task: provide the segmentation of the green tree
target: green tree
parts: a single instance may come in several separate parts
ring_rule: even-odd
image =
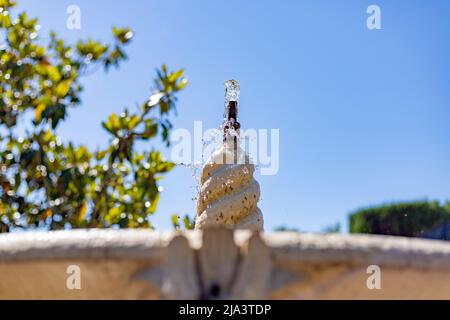
[[[15,4],[14,0],[0,0],[0,28],[4,44],[0,49],[0,232],[6,232],[18,228],[36,228],[59,229],[70,226],[74,228],[87,227],[152,227],[148,217],[155,212],[159,197],[158,182],[164,174],[173,168],[174,164],[163,159],[160,151],[154,149],[138,153],[135,147],[137,141],[150,140],[159,136],[169,146],[169,135],[172,125],[168,117],[175,108],[176,93],[183,89],[187,83],[182,69],[171,73],[165,65],[157,71],[154,93],[134,112],[126,109],[119,115],[113,113],[101,126],[111,135],[111,143],[106,149],[91,151],[85,146],[62,141],[56,134],[57,127],[66,117],[70,109],[80,105],[82,88],[80,78],[98,68],[108,69],[119,66],[127,57],[124,48],[131,40],[133,33],[129,28],[113,28],[113,41],[107,44],[89,39],[70,45],[51,32],[48,42],[38,38],[38,20],[29,18],[25,12],[12,15]],[[30,110],[33,116],[24,136],[18,136],[18,122],[20,118],[29,119]]]
[[[286,226],[287,225],[280,225],[282,226],[275,227],[273,230],[273,231],[278,232],[300,232],[298,228]]]
[[[340,233],[341,231],[341,224],[339,223],[334,223],[336,224],[331,224],[326,226],[322,229],[322,233],[330,234],[335,233]]]
[[[450,220],[450,203],[441,204],[437,201],[415,201],[411,202],[403,202],[387,204],[360,209],[350,214],[349,219],[349,227],[350,233],[362,233],[391,235],[413,237],[421,237]]]

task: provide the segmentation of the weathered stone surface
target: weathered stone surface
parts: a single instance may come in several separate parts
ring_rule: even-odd
[[[206,230],[204,237],[201,231],[194,231],[181,234],[152,232],[147,230],[83,230],[48,232],[31,232],[0,235],[0,299],[109,299],[212,298],[335,299],[450,299],[450,243],[442,241],[380,236],[356,235],[351,236],[289,233],[273,233],[253,236],[249,231]],[[67,275],[66,270],[69,265],[79,265],[81,270],[81,290],[69,290],[66,286]],[[365,284],[369,275],[366,270],[369,265],[378,265],[381,269],[381,290],[369,290]]]

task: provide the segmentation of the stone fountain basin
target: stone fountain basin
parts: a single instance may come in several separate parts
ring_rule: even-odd
[[[142,230],[103,230],[95,229],[47,232],[25,232],[0,235],[0,299],[99,299],[226,298],[249,299],[258,298],[281,299],[450,299],[450,242],[398,237],[366,235],[341,235],[305,234],[290,232],[265,233],[259,237],[247,231],[216,230],[179,233]],[[81,289],[67,289],[66,282],[69,276],[67,270],[70,265],[79,265],[81,272]],[[381,289],[368,289],[368,266],[379,266],[381,273]],[[213,282],[216,287],[223,286],[214,297],[208,288]]]

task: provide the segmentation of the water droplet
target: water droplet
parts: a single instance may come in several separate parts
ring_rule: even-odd
[[[231,101],[238,101],[240,93],[240,87],[237,81],[235,80],[226,80],[224,84],[225,90],[225,94],[226,104]]]

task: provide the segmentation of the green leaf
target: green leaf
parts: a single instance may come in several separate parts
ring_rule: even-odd
[[[108,150],[104,151],[100,151],[95,154],[95,157],[97,161],[103,160],[108,153]]]
[[[176,165],[175,163],[169,162],[161,162],[163,163],[159,163],[156,168],[156,172],[161,173],[165,173],[173,169]]]
[[[112,207],[108,212],[105,218],[106,222],[110,223],[108,224],[113,224],[117,222],[120,216],[121,212],[120,208],[116,207]]]
[[[174,228],[175,229],[179,229],[180,227],[179,216],[175,214],[174,213],[171,217],[171,221]]]
[[[66,106],[62,104],[55,104],[57,105],[47,106],[45,109],[42,113],[42,118],[49,119],[52,125],[53,130],[54,129],[58,126],[59,121],[64,119],[66,115]]]
[[[191,221],[190,217],[187,215],[186,214],[183,220],[185,229],[188,230],[192,230],[194,226],[194,221]]]
[[[125,44],[127,43],[131,40],[133,36],[133,32],[128,28],[119,28],[113,27],[113,33],[115,37],[120,43]]]
[[[66,95],[71,87],[72,82],[73,81],[69,79],[67,80],[61,81],[58,85],[56,89],[56,95],[61,98],[66,96]]]
[[[139,123],[140,121],[140,117],[137,115],[135,115],[131,117],[130,118],[128,122],[128,128],[129,130],[133,130]]]
[[[36,107],[35,112],[35,118],[38,123],[41,122],[42,118],[42,114],[45,109],[46,109],[46,105],[43,103],[41,103]]]
[[[56,82],[60,81],[61,77],[61,75],[57,67],[56,66],[48,65],[44,67],[45,71],[45,72],[50,79],[54,82]]]
[[[184,70],[182,69],[179,70],[173,73],[169,76],[169,80],[170,82],[174,82],[184,74]]]
[[[114,135],[116,135],[118,131],[121,127],[121,124],[119,116],[115,113],[113,113],[107,118],[109,119],[105,122],[102,122],[102,125],[106,130]]]
[[[183,78],[177,86],[177,91],[181,90],[188,84],[188,80],[184,78]]]

